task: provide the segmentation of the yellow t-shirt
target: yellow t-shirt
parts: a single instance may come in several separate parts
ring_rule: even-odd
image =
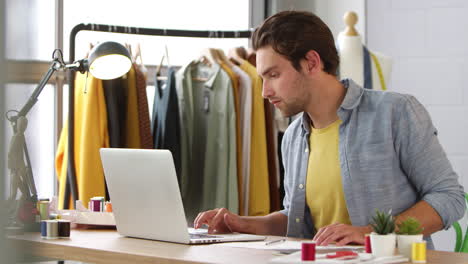
[[[335,223],[351,224],[345,201],[341,177],[339,154],[338,148],[339,140],[339,128],[341,121],[339,119],[327,127],[322,129],[318,129],[312,128],[310,139],[310,152],[307,175],[306,186],[306,202],[310,209],[311,215],[316,229]]]

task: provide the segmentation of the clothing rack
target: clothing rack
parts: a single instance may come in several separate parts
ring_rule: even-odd
[[[137,35],[163,36],[178,37],[209,38],[250,38],[253,30],[235,31],[210,31],[206,30],[202,31],[190,30],[161,29],[155,28],[146,28],[123,26],[99,24],[86,24],[82,23],[77,25],[71,30],[70,36],[69,51],[70,53],[69,60],[72,64],[75,60],[75,43],[77,34],[81,31],[91,31]],[[72,196],[74,201],[78,199],[78,191],[76,179],[76,171],[74,153],[74,87],[75,75],[73,71],[68,71],[69,98],[68,119],[68,148],[67,152],[68,156],[67,165],[67,175],[64,199],[64,208],[69,210],[70,193]]]

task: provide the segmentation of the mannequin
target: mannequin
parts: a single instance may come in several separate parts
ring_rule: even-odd
[[[339,70],[339,75],[340,79],[347,78],[351,78],[359,85],[378,90],[385,90],[388,86],[390,78],[392,63],[391,58],[382,54],[367,50],[367,55],[366,53],[366,49],[363,45],[361,37],[355,29],[354,26],[357,22],[358,19],[356,13],[352,12],[347,12],[344,16],[344,21],[347,26],[345,30],[339,34],[337,39],[338,43],[338,51],[340,59]],[[366,64],[369,71],[366,78]],[[365,63],[366,57],[369,64]],[[367,84],[369,81],[370,85]]]

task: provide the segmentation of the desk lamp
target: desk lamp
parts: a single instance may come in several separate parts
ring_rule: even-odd
[[[69,64],[65,64],[61,50],[57,49],[52,53],[53,60],[49,69],[33,92],[26,103],[20,111],[10,110],[6,113],[6,117],[11,124],[14,134],[10,142],[8,157],[8,168],[10,171],[10,192],[8,200],[10,216],[7,229],[16,230],[21,230],[23,226],[17,221],[19,211],[23,204],[22,202],[27,201],[31,210],[37,201],[37,194],[25,140],[24,133],[27,126],[27,120],[26,116],[37,101],[39,95],[55,71],[64,71],[68,70],[84,72],[88,71],[96,78],[104,80],[115,79],[127,73],[130,69],[132,64],[128,50],[122,45],[116,42],[107,41],[97,45],[91,50],[87,59],[83,59]],[[17,193],[18,188],[21,192],[21,196],[20,201],[16,201]],[[27,218],[32,218],[32,212],[27,212]]]

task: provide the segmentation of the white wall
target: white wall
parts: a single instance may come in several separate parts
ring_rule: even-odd
[[[390,90],[411,94],[417,97],[427,108],[439,133],[439,138],[454,168],[460,177],[460,181],[468,192],[468,88],[462,77],[468,76],[468,35],[466,29],[468,25],[468,0],[392,0],[366,1],[367,9],[367,43],[370,50],[379,51],[393,58],[393,71],[390,86]],[[453,251],[455,240],[455,232],[451,229],[435,233],[434,238],[436,249],[441,250]],[[467,222],[466,216],[462,221]]]
[[[346,26],[343,19],[344,14],[349,11],[354,11],[358,16],[358,21],[355,27],[358,32],[365,42],[366,36],[366,31],[365,0],[315,0],[314,12],[329,26],[336,40],[338,33],[344,30]]]
[[[345,29],[345,25],[343,19],[344,14],[348,11],[353,11],[357,13],[358,17],[358,21],[355,27],[365,41],[366,30],[365,29],[365,0],[270,0],[269,4],[270,14],[273,14],[278,12],[287,10],[306,11],[312,12],[319,16],[329,27],[336,40],[337,34]]]

